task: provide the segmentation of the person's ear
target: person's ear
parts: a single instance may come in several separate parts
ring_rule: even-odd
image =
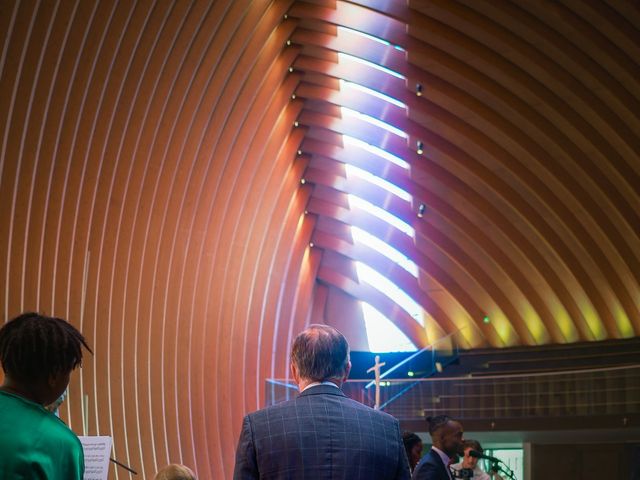
[[[343,383],[346,382],[349,376],[352,366],[351,362],[349,360],[348,362],[345,369],[345,374],[343,379]]]
[[[290,368],[291,374],[293,378],[297,385],[299,382],[299,375],[298,370],[296,366],[293,361],[290,364]]]

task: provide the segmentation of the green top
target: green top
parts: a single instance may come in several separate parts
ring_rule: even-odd
[[[0,391],[0,479],[5,480],[37,479],[58,480],[82,480],[84,471],[84,457],[81,443],[76,435],[55,415],[47,411],[43,406],[7,392]]]

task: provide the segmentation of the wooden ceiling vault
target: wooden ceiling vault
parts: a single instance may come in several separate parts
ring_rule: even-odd
[[[65,317],[81,328],[96,353],[74,377],[62,415],[77,433],[113,435],[115,457],[150,478],[157,467],[174,460],[196,467],[201,478],[230,478],[241,415],[264,404],[264,378],[287,375],[287,351],[293,335],[310,321],[328,321],[350,331],[362,324],[357,301],[366,301],[392,320],[419,348],[451,332],[460,332],[464,347],[536,345],[640,336],[640,11],[636,2],[619,0],[501,1],[242,1],[34,1],[1,0],[0,15],[0,307],[5,319],[29,309]],[[356,277],[353,261],[367,263],[407,293],[425,310],[425,328],[392,300]],[[380,253],[353,240],[352,225],[379,238],[416,263],[417,278]],[[377,205],[412,227],[413,238],[349,202],[350,194]],[[347,176],[347,163],[388,181],[412,196],[405,200],[366,179]],[[390,160],[386,152],[408,163],[408,170]],[[120,469],[114,478],[130,478]]]

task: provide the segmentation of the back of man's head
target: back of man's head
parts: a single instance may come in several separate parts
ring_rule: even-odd
[[[314,324],[310,326],[296,337],[293,344],[291,356],[292,361],[296,367],[301,378],[314,381],[322,381],[330,379],[342,379],[347,373],[349,361],[349,346],[344,336],[336,329],[327,325]]]
[[[452,418],[447,415],[439,415],[437,416],[433,416],[427,417],[428,428],[429,434],[433,437],[437,435],[447,423],[453,420]]]

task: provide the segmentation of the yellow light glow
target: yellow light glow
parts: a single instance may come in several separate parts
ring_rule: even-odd
[[[616,320],[617,325],[623,338],[627,338],[635,336],[634,328],[631,322],[621,305],[616,302],[616,307],[614,311],[614,316]]]
[[[561,304],[557,303],[552,311],[553,311],[553,319],[556,323],[560,329],[565,339],[568,343],[577,341],[579,337],[574,324],[567,312],[562,306]]]
[[[537,313],[526,301],[522,308],[523,315],[522,315],[526,325],[535,341],[538,345],[549,343],[549,333],[541,319]]]
[[[512,346],[518,344],[518,337],[511,324],[501,311],[498,310],[494,311],[488,311],[487,314],[491,319],[491,324],[495,329],[498,335],[503,342],[505,346]]]
[[[594,337],[594,340],[602,340],[606,338],[607,334],[601,321],[592,304],[587,300],[585,300],[579,304],[579,307],[582,312],[586,322]]]

